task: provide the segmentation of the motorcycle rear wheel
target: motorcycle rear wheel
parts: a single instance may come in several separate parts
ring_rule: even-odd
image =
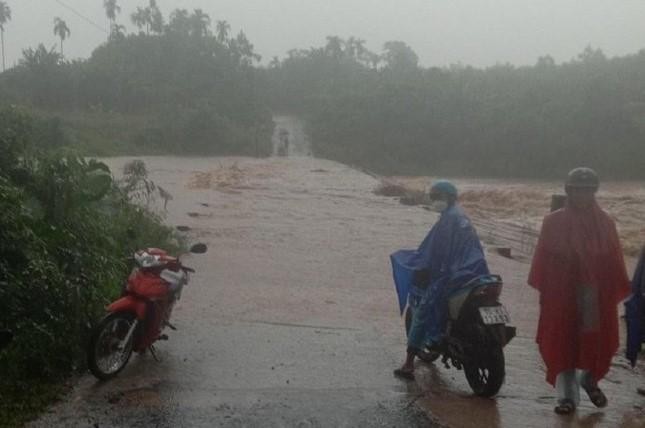
[[[491,397],[498,393],[504,381],[505,375],[505,361],[502,347],[497,346],[468,362],[464,362],[464,370],[467,381],[475,394],[482,397]]]
[[[133,313],[117,312],[109,315],[104,318],[94,330],[90,340],[87,355],[89,369],[94,376],[101,380],[108,380],[116,376],[127,365],[133,350],[134,335],[132,335],[127,343],[121,348],[121,343],[126,337],[136,317]]]

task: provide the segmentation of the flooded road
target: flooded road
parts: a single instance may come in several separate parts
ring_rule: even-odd
[[[490,268],[506,278],[503,299],[519,332],[507,349],[507,380],[496,400],[473,398],[462,372],[421,364],[416,382],[408,384],[394,378],[391,372],[404,358],[405,340],[392,282],[388,255],[396,249],[416,247],[436,218],[432,213],[372,194],[378,180],[341,164],[304,157],[265,159],[143,157],[153,180],[173,195],[166,212],[167,224],[188,226],[190,240],[209,244],[208,254],[188,257],[186,263],[197,271],[173,313],[178,332],[169,331],[170,341],[157,345],[160,363],[147,356],[135,356],[116,380],[101,384],[88,375],[80,379],[71,394],[32,426],[154,426],[158,427],[263,426],[397,426],[510,427],[593,426],[643,426],[645,422],[645,397],[636,396],[636,387],[645,384],[644,376],[630,370],[619,357],[603,385],[611,402],[608,408],[600,412],[584,400],[576,417],[562,418],[553,415],[554,391],[544,381],[544,371],[533,340],[537,316],[537,295],[524,284],[529,265],[488,252]],[[129,158],[107,160],[116,173]]]

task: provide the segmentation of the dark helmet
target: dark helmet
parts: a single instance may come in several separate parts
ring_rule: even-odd
[[[438,195],[442,194],[446,195],[451,198],[456,199],[458,195],[457,189],[455,185],[449,181],[445,180],[439,180],[433,184],[430,190],[430,194],[431,200],[433,195]]]
[[[565,187],[566,189],[577,188],[594,189],[592,190],[597,191],[599,187],[599,180],[598,176],[594,170],[590,168],[586,167],[579,167],[574,169],[569,172],[567,177]]]

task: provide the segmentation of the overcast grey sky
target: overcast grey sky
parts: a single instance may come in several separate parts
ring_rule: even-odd
[[[290,48],[305,48],[322,45],[327,35],[354,36],[367,40],[367,47],[378,51],[386,40],[404,40],[419,54],[422,64],[428,66],[440,66],[457,63],[487,66],[497,63],[533,64],[540,55],[550,54],[559,62],[569,60],[589,45],[600,48],[610,56],[634,53],[645,47],[645,0],[157,0],[166,17],[175,8],[202,8],[214,20],[227,19],[235,32],[244,29],[265,62],[275,55],[282,57]],[[58,16],[67,21],[72,33],[65,49],[67,58],[87,57],[96,46],[105,40],[107,34],[79,17],[58,2],[67,4],[92,20],[105,30],[108,26],[101,0],[5,0],[12,10],[13,19],[6,27],[7,63],[13,65],[21,55],[21,49],[43,42],[49,47],[56,45],[57,40],[53,34],[53,17]],[[119,0],[123,10],[118,20],[132,30],[130,14],[137,6],[147,4],[147,0]]]

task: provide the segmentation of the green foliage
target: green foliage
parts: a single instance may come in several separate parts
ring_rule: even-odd
[[[7,427],[20,427],[36,417],[50,405],[54,401],[69,389],[69,387],[58,382],[53,383],[30,379],[9,383],[0,381],[0,426]]]
[[[60,117],[62,129],[71,137],[69,143],[89,154],[141,153],[164,153],[268,156],[273,128],[270,111],[260,99],[261,90],[258,72],[252,65],[260,59],[243,31],[233,38],[229,36],[230,25],[223,21],[217,23],[217,36],[212,36],[210,17],[199,9],[191,13],[185,10],[174,10],[167,25],[155,2],[151,0],[150,5],[135,12],[136,20],[147,33],[125,36],[114,21],[116,11],[114,2],[106,2],[105,6],[112,22],[112,32],[108,42],[98,47],[87,61],[65,62],[60,54],[41,45],[37,48],[25,50],[20,65],[0,75],[0,93],[5,103],[25,104],[49,117]],[[107,129],[113,117],[128,116],[130,124],[119,129]],[[80,115],[92,115],[91,122],[74,120]]]
[[[11,169],[15,168],[16,164],[20,162],[20,154],[29,149],[30,137],[33,131],[33,122],[26,112],[17,108],[9,108],[0,115],[0,153],[3,153],[0,157],[0,175],[5,174]]]
[[[402,41],[385,42],[381,53],[371,52],[359,38],[328,37],[324,47],[290,51],[285,60],[272,59],[268,68],[255,67],[259,57],[244,32],[232,36],[227,21],[213,21],[201,10],[175,9],[166,20],[154,1],[149,1],[132,16],[142,31],[126,36],[115,20],[118,9],[115,1],[105,1],[106,12],[113,28],[108,42],[98,47],[87,61],[66,62],[59,54],[42,46],[25,51],[21,65],[0,75],[0,99],[6,103],[27,104],[42,116],[38,128],[53,138],[33,140],[36,146],[71,146],[80,154],[101,155],[130,154],[269,155],[273,125],[269,108],[306,117],[316,154],[384,173],[478,176],[558,177],[575,165],[586,164],[598,170],[604,177],[643,178],[645,173],[639,162],[645,155],[645,51],[624,57],[608,58],[599,50],[588,48],[568,63],[558,64],[549,56],[540,57],[534,67],[495,66],[483,70],[459,65],[441,68],[420,68],[416,53]]]
[[[645,178],[645,171],[641,164],[645,155],[645,50],[630,56],[608,59],[598,50],[588,48],[574,60],[557,66],[551,57],[541,57],[534,67],[495,66],[484,70],[460,66],[424,69],[418,66],[416,54],[402,42],[386,42],[382,56],[363,50],[359,56],[355,41],[330,37],[326,46],[303,51],[293,51],[281,62],[274,62],[266,72],[267,97],[275,108],[306,115],[316,154],[343,162],[362,166],[382,173],[469,176],[561,177],[570,168],[583,164],[596,168],[604,177]],[[372,63],[375,54],[379,59]]]
[[[11,19],[11,10],[8,5],[5,1],[0,1],[0,31],[4,31],[4,27]]]
[[[61,55],[63,55],[63,51],[62,49],[64,40],[71,35],[71,32],[67,25],[65,21],[58,17],[54,17],[54,27],[53,31],[55,35],[59,37],[61,41]]]
[[[30,144],[35,122],[20,110],[0,110],[0,146],[10,148],[15,163],[4,164],[0,172],[0,254],[0,329],[10,329],[16,336],[8,348],[0,352],[0,394],[5,395],[35,381],[54,381],[80,365],[91,324],[100,317],[105,304],[118,295],[129,268],[122,259],[141,247],[156,246],[175,251],[179,245],[171,230],[161,224],[160,218],[140,204],[130,188],[113,181],[108,167],[100,162],[54,152],[25,151],[24,147]],[[0,415],[8,409],[3,405],[0,409]]]

